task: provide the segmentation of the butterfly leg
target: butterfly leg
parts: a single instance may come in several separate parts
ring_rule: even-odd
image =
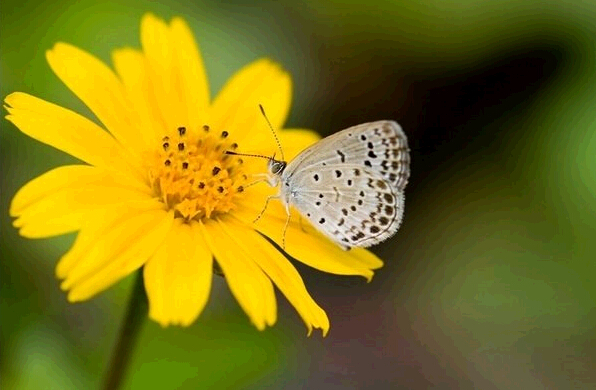
[[[282,238],[282,248],[285,252],[285,241],[286,233],[290,220],[291,216],[290,211],[289,204],[286,204],[286,209],[287,217],[284,228]]]
[[[260,220],[260,219],[266,210],[271,199],[278,199],[281,197],[278,195],[272,195],[267,197],[265,204],[263,208],[259,214],[253,221],[253,223],[255,223]]]
[[[264,174],[255,174],[250,177],[256,178],[256,180],[249,183],[250,184],[245,185],[245,188],[247,188],[259,183],[266,182],[268,182],[268,175]]]

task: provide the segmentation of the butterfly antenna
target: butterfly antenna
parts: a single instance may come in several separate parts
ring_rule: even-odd
[[[281,144],[278,137],[269,120],[262,105],[260,104],[259,103],[259,107],[261,111],[261,112],[268,124],[277,144],[279,151],[280,149],[281,159],[283,161],[285,161],[283,150],[281,146]]]
[[[224,153],[228,155],[244,156],[248,157],[252,157],[263,158],[268,160],[272,160],[272,157],[268,156],[261,155],[255,154],[251,154],[239,153],[232,151],[225,151]]]

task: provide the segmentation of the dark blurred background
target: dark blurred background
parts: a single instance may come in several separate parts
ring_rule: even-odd
[[[382,0],[359,1],[249,2],[117,1],[61,1],[3,0],[0,4],[0,96],[16,91],[27,92],[93,117],[82,103],[52,74],[43,53],[57,41],[70,42],[110,62],[110,51],[121,46],[139,46],[139,20],[146,10],[168,19],[179,14],[188,21],[201,47],[214,94],[238,68],[260,56],[269,56],[287,68],[294,78],[294,101],[287,127],[306,127],[327,135],[351,125],[377,119],[396,119],[406,130],[412,151],[412,179],[406,191],[406,217],[396,237],[373,249],[387,262],[368,285],[363,279],[326,275],[295,262],[313,296],[330,316],[331,330],[326,339],[315,333],[308,339],[302,322],[282,296],[279,300],[279,320],[275,327],[260,333],[250,324],[220,277],[216,277],[207,309],[192,327],[163,329],[149,320],[142,332],[126,384],[130,388],[310,388],[343,389],[376,388],[549,389],[596,388],[595,232],[596,224],[596,2],[515,0],[454,1],[419,3]],[[39,240],[21,239],[8,218],[8,204],[18,188],[34,177],[58,165],[73,162],[70,157],[27,138],[5,119],[1,120],[0,267],[0,375],[3,389],[90,389],[100,382],[132,286],[130,277],[89,302],[69,305],[54,276],[55,262],[71,245],[73,236]]]

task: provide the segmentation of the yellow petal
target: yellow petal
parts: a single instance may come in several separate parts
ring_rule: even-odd
[[[24,237],[33,239],[38,238],[44,238],[56,236],[74,232],[80,229],[86,218],[86,214],[83,212],[73,212],[70,209],[68,214],[61,215],[60,217],[50,216],[49,217],[42,213],[39,213],[39,218],[29,222],[20,219],[14,222],[14,226],[19,229],[19,234]]]
[[[128,201],[138,202],[150,198],[150,192],[149,188],[129,177],[95,167],[78,165],[79,166],[63,166],[50,171],[29,182],[18,191],[11,204],[10,215],[19,217],[12,223],[15,227],[20,228],[20,235],[31,238],[39,238],[53,236],[79,230],[90,214],[99,208]]]
[[[123,85],[110,68],[98,59],[90,54],[71,45],[63,43],[59,43],[45,53],[50,66],[55,73],[66,85],[72,91],[85,103],[116,139],[138,157],[145,146],[141,144],[138,134],[142,131],[135,122],[132,107],[126,96]]]
[[[99,269],[103,268],[127,249],[130,243],[137,241],[145,236],[145,229],[150,228],[157,223],[157,219],[163,219],[165,211],[160,210],[152,210],[146,212],[135,214],[127,218],[118,220],[106,229],[100,236],[96,238],[82,255],[80,261],[71,269],[62,285],[64,289],[69,289],[75,284],[97,273]]]
[[[172,225],[173,219],[173,213],[162,210],[154,210],[133,217],[122,222],[105,233],[100,237],[96,237],[95,241],[88,249],[79,262],[72,267],[61,287],[70,290],[67,298],[70,302],[85,300],[106,289],[114,283],[142,266],[155,252],[165,239]]]
[[[276,318],[276,304],[274,291],[271,282],[263,272],[247,255],[242,249],[234,245],[230,245],[231,238],[221,227],[219,222],[209,219],[205,224],[201,223],[200,226],[206,241],[223,272],[232,293],[248,316],[251,321],[259,330],[263,330],[267,325],[274,325]]]
[[[105,235],[111,231],[117,226],[124,224],[128,220],[132,219],[136,216],[162,209],[163,205],[159,202],[150,198],[149,200],[128,202],[118,204],[108,207],[95,210],[89,213],[71,249],[65,254],[61,258],[56,268],[56,274],[58,278],[63,279],[70,275],[71,271],[81,263],[84,263],[83,258],[97,242],[103,239]]]
[[[260,59],[246,66],[231,77],[213,102],[211,117],[211,121],[215,129],[228,131],[240,145],[243,151],[263,153],[269,155],[273,154],[277,149],[276,144],[260,111],[258,105],[262,104],[274,129],[280,129],[285,122],[289,111],[291,100],[291,78],[278,64],[266,59]]]
[[[300,275],[287,259],[262,236],[244,224],[230,221],[228,229],[224,224],[224,229],[228,232],[228,236],[233,240],[233,245],[238,245],[267,275],[277,286],[295,308],[304,321],[308,329],[309,336],[313,327],[322,329],[323,335],[326,335],[329,329],[329,320],[324,310],[320,308],[308,293]]]
[[[141,42],[144,54],[147,60],[148,70],[156,103],[155,109],[160,113],[163,121],[167,129],[175,129],[180,126],[189,126],[186,108],[183,108],[179,100],[181,93],[178,87],[177,70],[174,66],[174,49],[172,45],[169,28],[163,20],[156,17],[152,14],[145,14],[142,19],[141,24]]]
[[[297,155],[308,147],[320,140],[320,135],[312,130],[300,129],[287,129],[278,132],[279,139],[283,149],[285,158],[288,162],[295,158]]]
[[[360,275],[370,281],[373,275],[373,270],[382,267],[383,263],[378,257],[368,250],[361,248],[356,248],[346,251],[314,229],[304,217],[301,223],[299,214],[293,207],[291,211],[292,215],[285,239],[285,251],[294,258],[316,269],[326,272],[342,275]],[[269,204],[266,211],[258,222],[254,225],[255,229],[263,233],[281,246],[284,226],[286,219],[286,212],[280,201],[272,200]],[[245,197],[240,203],[234,215],[246,223],[250,223],[261,211],[264,204],[265,195],[257,196]],[[271,191],[263,186],[258,188],[254,187],[250,193],[255,194],[261,191]],[[262,204],[257,203],[254,199],[263,199]]]
[[[118,73],[136,114],[135,119],[143,130],[137,134],[148,147],[155,147],[161,139],[166,128],[166,124],[161,114],[153,86],[146,58],[142,52],[128,48],[113,50],[112,58],[116,72]]]
[[[20,228],[19,233],[23,236],[30,238],[43,238],[63,234],[81,229],[86,219],[98,209],[124,203],[138,202],[149,199],[147,195],[127,189],[91,185],[83,188],[60,190],[49,195],[25,209],[13,223],[15,227]]]
[[[25,93],[15,92],[5,97],[6,108],[9,113],[6,118],[17,126],[22,132],[35,139],[67,153],[89,164],[102,167],[115,167],[124,168],[128,167],[127,158],[118,142],[103,129],[84,117],[71,111]]]
[[[25,209],[34,203],[60,190],[68,189],[84,188],[91,185],[96,186],[104,186],[107,188],[116,188],[127,189],[144,194],[148,196],[151,192],[148,186],[132,177],[95,167],[80,165],[72,165],[70,166],[62,166],[51,170],[30,181],[22,187],[16,194],[11,203],[10,210],[10,216],[17,216],[22,214]]]
[[[205,243],[197,223],[192,221],[192,226],[177,219],[164,242],[144,267],[144,280],[149,302],[149,317],[164,326],[173,325],[187,326],[194,322],[206,305],[211,287],[212,275],[212,255]]]
[[[171,34],[170,38],[174,53],[173,64],[179,93],[178,98],[183,109],[186,109],[186,114],[187,124],[192,129],[196,129],[205,124],[209,123],[209,118],[207,117],[210,100],[210,96],[208,82],[200,52],[192,33],[185,21],[180,18],[174,18],[171,22],[170,26]]]
[[[131,49],[120,50],[114,53],[114,61],[135,106],[141,102],[140,112],[147,112],[146,118],[154,118],[153,124],[159,124],[159,128],[154,128],[153,133],[159,130],[158,136],[168,129],[174,129],[181,126],[188,126],[192,131],[209,122],[208,118],[209,92],[208,83],[200,52],[191,32],[186,23],[180,18],[174,18],[169,28],[164,21],[151,14],[146,14],[141,21],[141,39],[144,53],[139,53]]]

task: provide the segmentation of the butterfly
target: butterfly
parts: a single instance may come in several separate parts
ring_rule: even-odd
[[[269,197],[262,212],[256,220],[262,215],[270,200],[279,199],[285,206],[288,217],[284,230],[284,239],[290,216],[289,210],[291,205],[319,231],[346,250],[355,247],[368,247],[386,240],[397,232],[404,215],[404,191],[410,175],[410,155],[406,136],[399,124],[389,119],[352,126],[317,142],[300,153],[290,162],[279,160],[269,156],[267,182],[274,187],[279,187],[277,195]]]

